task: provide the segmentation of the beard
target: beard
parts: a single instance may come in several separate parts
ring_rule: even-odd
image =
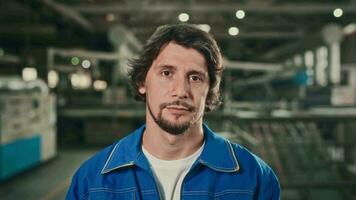
[[[189,112],[193,112],[194,111],[194,107],[184,102],[180,101],[175,101],[171,103],[164,103],[160,105],[160,109],[159,113],[157,117],[155,117],[150,107],[148,100],[147,101],[147,106],[150,114],[153,119],[160,128],[170,134],[174,135],[178,135],[182,134],[186,131],[193,125],[194,119],[186,122],[178,123],[173,123],[168,120],[163,118],[162,113],[164,108],[170,105],[182,105],[187,108]]]

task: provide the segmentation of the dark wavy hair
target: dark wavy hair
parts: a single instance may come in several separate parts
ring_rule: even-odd
[[[140,86],[142,86],[145,80],[147,73],[153,62],[157,57],[163,47],[172,41],[187,48],[192,48],[203,54],[207,63],[207,67],[209,76],[209,89],[206,101],[205,112],[208,112],[212,110],[221,103],[220,92],[220,83],[223,69],[222,64],[222,60],[220,50],[212,35],[200,29],[194,25],[184,24],[177,24],[173,25],[165,25],[158,27],[151,37],[150,37],[145,45],[143,50],[139,57],[130,61],[129,65],[131,68],[129,71],[129,78],[134,91],[134,95],[136,99],[145,101],[145,95],[140,94],[138,90]]]

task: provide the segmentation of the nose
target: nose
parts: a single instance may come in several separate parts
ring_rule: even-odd
[[[178,77],[174,82],[172,96],[176,98],[183,99],[184,99],[188,98],[190,89],[189,83],[186,79],[182,77],[183,78]]]

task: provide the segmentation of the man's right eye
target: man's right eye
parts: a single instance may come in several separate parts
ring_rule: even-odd
[[[171,74],[171,71],[167,70],[165,70],[161,72],[163,76],[168,76],[166,77],[171,76],[172,72]]]

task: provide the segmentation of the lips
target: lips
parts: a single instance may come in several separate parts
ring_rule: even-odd
[[[166,107],[167,109],[176,110],[189,111],[189,108],[182,106],[168,106]]]
[[[184,115],[188,113],[189,112],[190,112],[188,108],[182,107],[178,106],[180,107],[174,106],[169,106],[165,108],[172,114],[175,115]]]
[[[175,102],[168,103],[164,103],[160,105],[160,108],[163,109],[168,109],[173,111],[188,112],[192,112],[194,111],[194,107],[187,103],[183,101],[173,101]]]

